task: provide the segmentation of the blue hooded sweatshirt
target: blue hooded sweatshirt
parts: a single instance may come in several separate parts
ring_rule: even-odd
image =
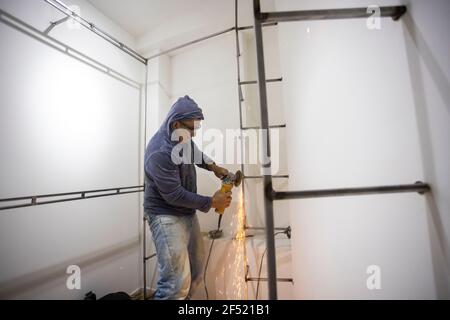
[[[175,121],[195,119],[203,120],[204,118],[202,111],[191,97],[185,96],[177,101],[172,107],[158,132],[153,136],[148,145],[145,154],[145,185],[144,208],[154,214],[185,215],[189,215],[193,214],[198,210],[205,212],[209,211],[211,207],[212,198],[203,196],[197,194],[195,161],[197,166],[202,168],[208,170],[208,164],[215,163],[200,151],[192,140],[190,142],[192,149],[192,161],[185,161],[186,163],[177,164],[172,161],[172,149],[180,142],[170,140],[173,132],[172,125]]]

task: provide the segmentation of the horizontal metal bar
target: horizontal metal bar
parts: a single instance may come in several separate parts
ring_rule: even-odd
[[[404,185],[382,186],[369,187],[351,188],[326,189],[324,190],[296,191],[277,191],[273,190],[266,193],[269,199],[276,200],[302,199],[309,198],[330,197],[374,194],[395,193],[418,192],[420,195],[430,191],[431,189],[429,185],[422,182],[417,182],[414,184]]]
[[[245,176],[242,178],[247,179],[262,179],[265,177],[263,176]],[[289,178],[289,175],[276,175],[272,176],[273,179],[282,178],[280,179],[285,179]]]
[[[285,128],[287,127],[286,124],[282,124],[284,125],[273,125],[268,127],[272,129],[279,128]],[[262,127],[242,127],[241,130],[249,130],[262,129]]]
[[[214,33],[200,38],[183,44],[161,52],[157,54],[151,56],[146,60],[150,60],[158,57],[172,52],[177,50],[197,43],[206,40],[235,30],[235,27],[232,27],[225,30]]]
[[[230,28],[217,32],[211,34],[194,40],[177,46],[163,51],[147,58],[147,60],[150,60],[158,57],[172,52],[191,45],[210,39],[229,32],[237,30],[236,29],[236,27],[230,27]],[[245,26],[243,27],[239,27],[238,30],[243,30],[252,29],[255,27],[251,26]],[[278,24],[276,23],[268,23],[264,25],[262,26],[273,26]]]
[[[287,22],[291,21],[314,20],[341,19],[366,18],[373,16],[374,12],[369,8],[364,7],[360,8],[331,9],[319,10],[292,11],[272,12],[261,12],[258,18],[262,22]],[[406,6],[387,6],[383,7],[379,7],[381,17],[390,17],[394,20],[398,20],[407,10]]]
[[[245,279],[247,283],[248,282],[254,282],[263,281],[267,282],[268,280],[268,278],[262,278],[250,277]],[[279,282],[287,282],[294,283],[293,278],[277,278],[276,281]]]
[[[146,261],[147,261],[157,256],[155,255],[157,254],[153,254],[149,256],[144,258],[145,260]]]
[[[266,23],[262,24],[262,28],[263,27],[277,26],[279,24],[276,22],[269,22],[271,23]],[[252,29],[254,29],[254,26],[244,26],[242,27],[238,27],[237,30],[240,31]]]
[[[281,78],[269,79],[266,80],[266,83],[280,82],[284,80],[283,79],[281,76]],[[251,81],[243,81],[238,84],[243,85],[257,84],[257,81],[255,80]]]
[[[121,190],[127,190],[132,189],[143,188],[143,186],[132,186],[130,187],[123,187],[115,188],[103,189],[93,190],[81,191],[62,193],[51,194],[32,196],[26,196],[22,197],[10,198],[0,199],[0,202],[11,201],[15,201],[26,200],[34,198],[41,198],[58,197],[70,195],[83,194],[94,193],[105,192]]]
[[[1,206],[0,210],[7,210],[42,205],[53,204],[57,203],[73,201],[89,199],[111,196],[122,195],[127,194],[144,192],[144,186],[136,186],[134,187],[125,187],[106,189],[74,192],[54,194],[32,196],[20,197],[12,198],[0,199],[0,202],[13,202],[29,200],[29,203],[6,206]],[[68,196],[72,196],[74,195],[80,195],[77,197],[72,197],[63,199],[44,201],[38,201],[38,199],[47,198],[52,198]],[[94,193],[102,193],[107,191],[108,193],[97,195],[88,195]],[[122,190],[133,190],[132,191],[124,191]],[[131,189],[138,189],[134,190]]]
[[[66,4],[59,0],[43,0],[67,16],[73,19],[83,26],[87,29],[96,34],[102,38],[126,53],[145,65],[147,64],[147,59],[109,34],[101,29],[97,27],[91,22],[83,18],[75,12],[70,9]]]
[[[247,230],[266,230],[266,228],[264,227],[251,227],[245,226],[244,229]],[[276,228],[275,226],[274,230],[279,231],[283,231],[287,229],[288,228]]]

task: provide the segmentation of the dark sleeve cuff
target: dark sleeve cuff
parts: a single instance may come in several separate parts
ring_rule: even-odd
[[[212,197],[204,197],[208,199],[207,200],[204,206],[201,208],[199,210],[205,213],[206,213],[211,210],[212,204]]]

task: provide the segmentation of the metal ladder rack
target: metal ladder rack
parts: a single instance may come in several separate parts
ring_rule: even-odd
[[[302,11],[268,12],[261,12],[260,0],[253,0],[254,18],[254,23],[256,46],[258,77],[259,100],[261,113],[261,121],[262,129],[266,129],[267,139],[267,144],[263,144],[263,151],[268,159],[268,164],[264,166],[264,190],[265,196],[264,205],[265,211],[266,233],[268,281],[269,293],[269,299],[273,300],[277,300],[276,269],[274,234],[273,201],[287,199],[294,199],[331,196],[339,196],[369,194],[407,192],[416,192],[423,194],[430,191],[430,186],[425,183],[419,182],[409,185],[402,185],[356,188],[321,190],[280,192],[273,189],[270,158],[271,158],[268,110],[266,85],[267,81],[265,72],[263,39],[262,34],[262,24],[292,21],[337,19],[368,18],[372,15],[367,8],[358,8]],[[391,6],[387,7],[380,7],[380,17],[390,17],[395,21],[399,19],[407,10],[405,6]]]
[[[255,126],[244,126],[243,119],[243,111],[242,104],[245,100],[242,89],[243,86],[259,84],[257,80],[243,81],[241,79],[241,64],[240,57],[241,59],[240,39],[239,32],[242,31],[251,29],[254,27],[239,27],[238,8],[238,0],[235,0],[235,28],[234,26],[236,43],[237,77],[237,81],[239,101],[239,115],[241,135],[241,172],[243,173],[244,181],[242,185],[242,196],[245,200],[245,180],[263,179],[263,175],[257,176],[245,175],[244,156],[244,142],[243,131],[250,130],[256,130],[261,129],[261,127]],[[254,282],[267,281],[267,278],[251,277],[248,276],[249,268],[247,261],[247,268],[245,278],[245,282]],[[244,210],[244,226],[245,230],[265,230],[265,228],[251,227],[247,227],[245,201],[243,206]],[[267,79],[265,83],[273,83],[282,82],[284,78],[280,77],[281,78]],[[277,129],[286,128],[286,124],[282,124],[278,125],[271,125],[269,129]],[[273,178],[282,179],[288,179],[290,175],[274,175]],[[277,278],[276,281],[283,282],[293,282],[293,279],[283,278]],[[261,25],[264,27],[277,26],[277,23],[265,23]],[[287,228],[274,228],[283,230]]]

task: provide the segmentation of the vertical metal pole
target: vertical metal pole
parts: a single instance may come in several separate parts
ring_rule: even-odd
[[[147,271],[146,242],[147,244],[146,230],[147,226],[146,225],[147,221],[145,217],[145,213],[144,211],[143,224],[143,291],[144,289],[143,296],[144,300],[148,299],[147,298],[147,279],[146,277]],[[148,81],[149,67],[147,62],[146,66],[145,77],[144,100],[144,109],[145,107],[144,114],[144,155],[146,150],[147,144],[147,119],[148,97]],[[144,172],[144,194],[145,192],[145,162],[143,166]],[[145,198],[145,193],[144,196]]]
[[[146,248],[146,241],[147,243],[146,234],[146,220],[144,217],[143,222],[143,299],[146,300],[147,298],[146,290],[147,286],[147,281],[146,274],[147,270],[146,265],[147,267]]]
[[[272,189],[270,137],[270,132],[268,114],[265,67],[264,60],[264,52],[262,30],[262,25],[259,19],[261,10],[260,4],[260,0],[253,0],[254,10],[254,18],[258,74],[258,81],[261,116],[261,124],[263,132],[266,136],[266,141],[263,141],[262,146],[263,155],[267,155],[267,164],[263,164],[264,172],[264,188],[265,198],[264,203],[265,211],[266,233],[267,257],[268,282],[269,294],[269,300],[277,300],[276,264],[276,258],[274,234],[273,200],[267,195]]]
[[[239,38],[238,21],[238,0],[235,0],[235,25],[236,47],[237,71],[239,109],[240,132],[241,132],[240,138],[241,142],[241,171],[244,175],[244,164],[245,158],[244,154],[245,148],[244,142],[243,127],[242,104],[242,95],[241,78],[240,74],[241,70],[240,65],[240,58],[241,54]],[[246,219],[245,196],[245,179],[242,184],[242,197],[244,213],[244,225],[247,225]]]
[[[241,141],[241,172],[245,177],[245,149],[243,123],[242,106],[243,98],[241,82],[241,74],[240,76],[241,68],[240,63],[241,51],[240,47],[239,26],[239,5],[238,0],[235,0],[235,25],[236,47],[237,71],[237,78],[239,106],[240,135]],[[243,216],[244,222],[243,220],[244,233],[247,225],[247,215],[245,197],[245,187],[246,183],[244,178],[242,185],[242,202]],[[246,244],[244,243],[245,268],[249,267],[248,266],[248,262],[246,248]],[[248,298],[248,288],[246,285],[246,292],[245,297]],[[243,271],[245,275],[245,270],[243,270]]]

